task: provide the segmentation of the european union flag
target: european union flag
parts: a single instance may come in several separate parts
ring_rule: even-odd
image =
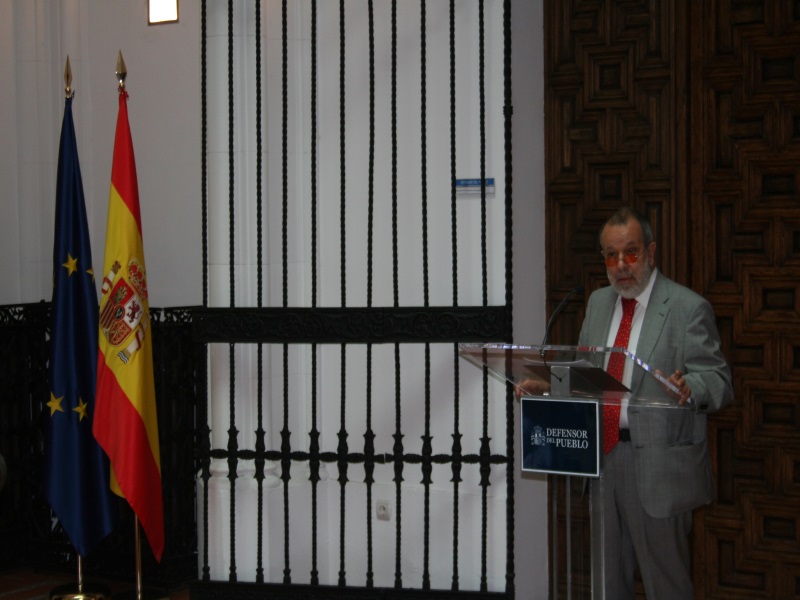
[[[50,398],[47,404],[49,424],[46,435],[44,473],[44,488],[47,499],[73,545],[83,557],[114,529],[116,518],[117,501],[109,488],[109,460],[96,441],[92,432],[98,353],[98,305],[82,183],[72,113],[72,96],[66,99],[58,162],[53,267],[53,285],[49,373]]]

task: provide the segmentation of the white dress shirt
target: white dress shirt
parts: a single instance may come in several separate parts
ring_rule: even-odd
[[[655,280],[658,274],[658,270],[654,268],[647,286],[636,299],[637,302],[632,320],[631,331],[627,348],[629,352],[635,355],[644,317]],[[606,346],[613,347],[616,336],[623,314],[621,298],[618,296],[613,313]],[[623,385],[630,388],[632,378],[633,364],[631,360],[626,360],[622,380]],[[627,405],[627,398],[621,406],[620,415],[620,428],[628,428]]]

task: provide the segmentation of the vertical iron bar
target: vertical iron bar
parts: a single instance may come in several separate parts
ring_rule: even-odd
[[[479,30],[478,34],[479,42],[479,123],[480,145],[479,155],[480,163],[481,226],[481,267],[482,289],[482,306],[488,306],[488,280],[486,226],[486,144],[485,81],[485,41],[484,0],[479,0]]]
[[[429,306],[428,246],[427,183],[427,123],[426,116],[427,112],[426,63],[426,0],[420,0],[420,53],[421,57],[420,74],[420,95],[421,165],[422,236],[423,280],[423,304],[425,308]]]
[[[229,0],[228,5],[228,144],[229,179],[229,300],[230,308],[235,306],[235,196],[234,123],[234,76],[233,53],[233,1]],[[230,482],[230,557],[229,580],[233,582],[237,581],[236,562],[236,528],[235,513],[238,441],[237,436],[238,432],[235,425],[235,344],[229,344],[229,418],[228,441],[228,478]]]
[[[208,125],[207,74],[207,0],[202,0],[201,7],[201,174],[202,248],[202,306],[207,308],[208,304],[208,201]]]
[[[256,205],[257,253],[257,307],[263,307],[263,251],[262,234],[263,230],[262,203],[262,140],[261,117],[262,113],[261,74],[261,0],[254,0],[255,11],[256,89]],[[256,583],[264,583],[263,550],[264,543],[263,536],[264,473],[265,463],[265,431],[263,427],[263,344],[257,344],[257,415],[255,476],[257,483],[257,542]]]
[[[487,241],[486,234],[486,137],[485,112],[485,59],[484,36],[485,32],[484,11],[484,0],[479,0],[479,109],[481,206],[481,262],[483,307],[488,305]],[[484,593],[488,589],[487,578],[487,561],[488,557],[487,536],[487,527],[488,487],[490,483],[491,466],[489,460],[491,454],[488,433],[488,369],[483,367],[483,431],[481,447],[481,485],[482,489],[481,500],[482,504],[481,535],[481,565],[480,588]]]
[[[513,182],[512,129],[513,106],[512,101],[512,87],[511,0],[504,0],[503,15],[504,45],[504,112],[505,150],[504,154],[505,170],[505,186],[504,190],[506,215],[505,224],[506,256],[505,276],[506,288],[506,309],[509,316],[513,316]],[[515,461],[514,457],[516,429],[515,424],[515,414],[516,406],[513,387],[508,383],[506,393],[506,455],[507,459],[506,482],[506,512],[507,516],[506,535],[506,591],[512,599],[515,594],[515,532],[514,502],[515,492]],[[511,337],[508,341],[513,341],[513,328]],[[509,317],[509,322],[513,325],[513,319]]]
[[[373,264],[373,230],[374,208],[374,170],[375,148],[375,60],[373,0],[368,0],[369,79],[369,149],[368,172],[367,275],[367,306],[372,308]],[[366,491],[367,563],[366,588],[372,588],[374,584],[373,563],[372,492],[374,465],[374,443],[375,435],[372,428],[372,345],[368,343],[366,361],[366,425],[364,451],[365,458],[364,463]]]
[[[312,289],[311,298],[312,307],[317,307],[317,170],[317,0],[312,0],[311,5],[311,145],[311,260],[312,267],[311,282]],[[311,412],[312,426],[309,435],[309,461],[312,496],[312,509],[311,570],[310,577],[312,585],[319,585],[317,534],[317,495],[320,478],[319,441],[319,432],[317,428],[317,345],[312,343],[311,356]]]
[[[236,495],[236,484],[238,464],[238,442],[237,437],[238,431],[235,425],[235,359],[234,354],[235,344],[229,344],[230,377],[229,394],[229,415],[228,442],[227,448],[228,452],[228,477],[230,484],[230,558],[229,581],[237,582],[236,553],[236,521],[235,517]]]
[[[203,512],[202,516],[203,538],[202,581],[206,582],[210,581],[209,553],[209,535],[208,486],[210,478],[210,429],[208,425],[209,412],[208,407],[208,346],[203,344],[203,361],[199,367],[200,379],[198,394],[199,409],[198,413],[198,443],[200,450],[201,478],[203,482]],[[202,0],[201,5],[201,176],[202,232],[203,280],[202,303],[203,307],[208,307],[208,194],[207,190],[208,168],[207,137],[208,129],[207,76],[207,0]]]
[[[392,249],[393,271],[393,307],[399,307],[398,256],[398,229],[397,210],[398,190],[397,167],[397,21],[397,0],[392,0],[391,7],[391,135],[392,153],[391,176],[392,198]],[[402,568],[401,564],[402,548],[402,506],[403,454],[401,410],[401,379],[400,345],[395,342],[394,351],[395,381],[395,428],[393,450],[396,516],[395,551],[395,577],[394,586],[398,589],[402,588]]]
[[[426,37],[426,0],[421,0],[420,5],[420,88],[421,170],[422,228],[423,276],[423,305],[429,307],[428,240],[427,189],[427,97],[426,78],[427,74]],[[431,457],[432,449],[430,430],[430,344],[426,342],[424,364],[424,430],[422,452],[422,483],[424,490],[423,515],[423,566],[422,589],[430,590],[430,491],[432,467]]]
[[[282,307],[288,308],[288,38],[288,13],[287,0],[283,0],[282,7],[282,141],[281,152],[282,174]],[[291,584],[290,551],[290,508],[289,489],[291,465],[291,450],[289,424],[289,389],[288,344],[284,343],[282,356],[283,372],[283,424],[281,432],[281,477],[283,485],[284,515],[284,565],[283,580],[284,584]]]
[[[454,307],[458,306],[458,243],[456,188],[456,93],[455,89],[456,79],[455,75],[456,55],[455,32],[455,9],[454,0],[450,0],[449,9],[450,110],[450,174],[451,220],[452,272],[452,302]],[[459,490],[461,479],[461,456],[460,409],[460,362],[457,342],[453,346],[453,357],[454,379],[453,385],[454,421],[452,439],[452,465],[451,463],[453,490],[453,556],[451,590],[459,590],[459,570],[458,566],[459,548]]]
[[[346,422],[346,344],[340,344],[341,364],[341,393],[340,416],[340,429],[338,433],[337,460],[339,475],[338,480],[340,487],[340,532],[338,585],[342,587],[346,586],[346,558],[345,554],[346,548],[345,540],[346,532],[346,487],[348,480],[348,463],[347,458],[348,452]]]
[[[282,235],[281,239],[282,247],[282,304],[284,308],[288,307],[288,183],[288,38],[288,14],[287,0],[282,0],[282,59],[281,66],[282,88],[281,160],[282,176]]]
[[[341,308],[346,307],[346,155],[345,125],[346,121],[345,64],[345,7],[344,0],[339,1],[339,71],[340,153],[340,262]],[[342,343],[340,347],[341,361],[341,391],[340,430],[338,434],[338,461],[340,492],[340,563],[338,585],[346,586],[345,554],[346,516],[346,486],[348,478],[346,415],[346,367],[347,351],[346,344]]]

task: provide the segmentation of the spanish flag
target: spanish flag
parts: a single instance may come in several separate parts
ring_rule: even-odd
[[[109,457],[111,464],[111,490],[125,498],[141,523],[155,557],[160,562],[164,547],[164,522],[158,434],[148,293],[135,162],[127,111],[127,92],[120,86],[118,115],[113,156],[99,320],[99,343],[95,413],[93,430],[96,438]]]

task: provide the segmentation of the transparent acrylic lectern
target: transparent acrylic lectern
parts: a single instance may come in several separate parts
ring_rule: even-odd
[[[550,585],[552,598],[580,599],[587,598],[607,600],[604,590],[603,566],[606,559],[604,550],[603,495],[602,411],[604,406],[618,405],[629,411],[693,409],[691,403],[680,407],[675,399],[679,391],[657,370],[622,348],[563,346],[526,346],[503,344],[459,344],[460,357],[521,389],[520,432],[522,471],[549,473]],[[612,353],[624,355],[626,373],[631,372],[631,388],[639,391],[635,394],[604,371]]]

